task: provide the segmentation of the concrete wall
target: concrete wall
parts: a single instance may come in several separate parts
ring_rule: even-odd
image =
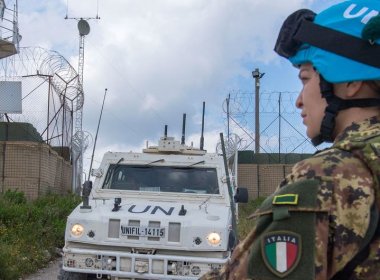
[[[32,200],[49,192],[60,194],[64,194],[71,191],[72,168],[70,163],[66,161],[53,150],[47,144],[27,141],[0,141],[0,190],[2,193],[8,190],[16,190],[24,192],[26,197]]]
[[[259,197],[264,197],[269,195],[274,192],[279,184],[291,170],[294,164],[238,164],[238,186],[248,188],[249,198],[252,199]]]

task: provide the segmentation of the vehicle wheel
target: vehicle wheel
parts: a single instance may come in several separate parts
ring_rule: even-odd
[[[60,272],[57,278],[59,280],[86,280],[88,279],[87,274],[72,272],[64,271],[61,267]]]

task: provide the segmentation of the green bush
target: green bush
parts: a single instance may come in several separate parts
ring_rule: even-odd
[[[58,196],[60,195],[49,194],[32,202],[27,202],[23,193],[16,191],[8,191],[0,195],[0,279],[18,279],[23,275],[33,273],[46,264],[51,259],[55,257],[55,248],[64,246],[64,235],[66,219],[69,214],[80,203],[80,198],[74,195]]]
[[[26,199],[24,195],[24,193],[16,191],[7,190],[4,194],[3,196],[4,200],[8,201],[15,204],[22,204],[26,203]]]
[[[250,203],[244,204],[239,204],[238,214],[239,218],[238,227],[239,235],[239,239],[241,240],[252,230],[255,225],[255,220],[253,219],[248,219],[248,218],[261,204],[264,200],[265,198],[260,197],[258,198],[249,202]]]

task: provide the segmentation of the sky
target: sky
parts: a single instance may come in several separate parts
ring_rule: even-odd
[[[254,81],[251,74],[255,67],[266,74],[261,80],[261,91],[299,91],[301,85],[297,77],[297,69],[275,53],[273,49],[281,24],[290,13],[301,8],[308,8],[317,12],[337,1],[317,0],[119,0],[19,0],[19,26],[22,37],[20,47],[37,46],[56,51],[63,55],[76,70],[78,65],[79,39],[76,20],[71,18],[87,18],[92,31],[85,37],[84,62],[84,87],[83,130],[91,134],[94,140],[105,89],[107,93],[100,125],[93,166],[97,167],[105,151],[141,151],[147,141],[151,144],[157,144],[164,131],[164,125],[168,125],[168,134],[180,140],[182,125],[182,114],[187,113],[186,139],[188,144],[192,141],[198,147],[201,129],[202,101],[206,102],[205,126],[205,148],[213,153],[221,131],[225,132],[222,104],[231,91],[254,92]],[[93,140],[84,155],[84,172],[87,173],[93,145]]]

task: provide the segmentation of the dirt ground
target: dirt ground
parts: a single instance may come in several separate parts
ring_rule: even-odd
[[[48,266],[40,270],[36,273],[23,278],[21,279],[26,280],[57,280],[57,277],[59,273],[61,258],[59,258],[55,260],[50,262]]]

